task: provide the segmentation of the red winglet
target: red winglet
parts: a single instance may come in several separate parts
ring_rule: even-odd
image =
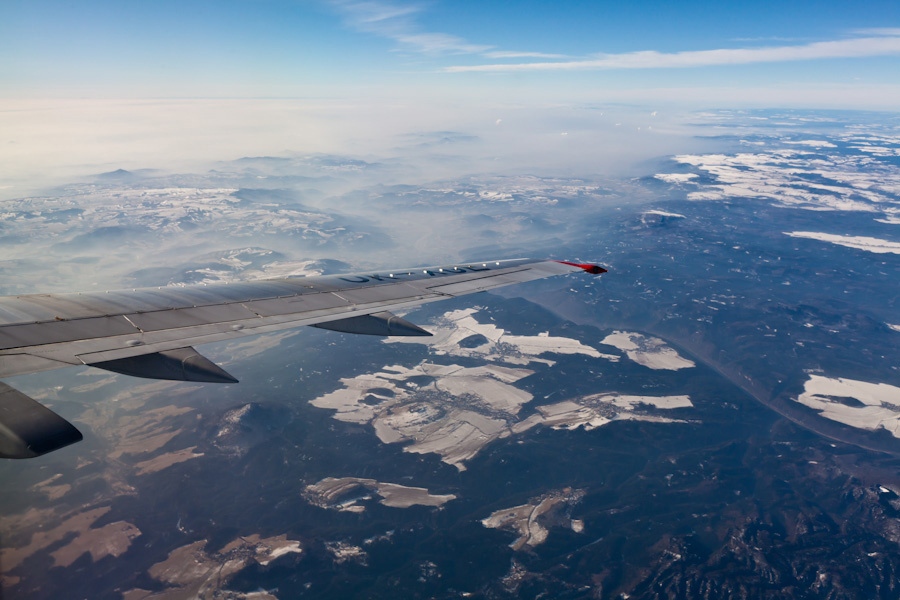
[[[608,272],[608,270],[597,265],[589,264],[579,264],[570,262],[562,261],[554,261],[559,263],[568,265],[578,267],[589,273],[597,275]]]

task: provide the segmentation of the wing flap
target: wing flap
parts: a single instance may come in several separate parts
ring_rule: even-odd
[[[0,458],[33,458],[82,440],[83,436],[73,425],[52,411],[15,389],[0,382]]]
[[[282,316],[328,309],[336,309],[349,306],[350,302],[332,293],[310,293],[295,296],[246,302],[245,305],[257,315],[263,317]]]
[[[391,302],[398,300],[411,300],[430,295],[420,287],[406,283],[396,283],[394,284],[384,284],[355,289],[342,290],[335,294],[355,305],[362,305]]]
[[[501,274],[475,279],[467,280],[446,284],[429,286],[427,289],[434,292],[454,296],[484,291],[518,282],[508,274]]]
[[[49,322],[5,326],[0,329],[0,350],[67,342],[98,337],[125,335],[132,333],[138,333],[136,328],[121,316],[111,316],[68,320],[61,320]]]
[[[257,314],[239,302],[219,305],[167,310],[133,314],[127,315],[128,320],[144,332],[155,331],[200,325],[212,323],[230,322],[248,319],[258,318]]]
[[[68,363],[50,359],[45,357],[22,353],[6,354],[0,355],[0,377],[8,377],[16,375],[48,371],[82,364],[74,357],[72,362]]]

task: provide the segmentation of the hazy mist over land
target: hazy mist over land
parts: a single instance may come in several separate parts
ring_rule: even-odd
[[[171,173],[195,171],[213,167],[216,161],[258,156],[287,157],[312,154],[334,154],[381,163],[378,183],[420,182],[480,173],[591,175],[635,174],[635,163],[693,146],[686,110],[660,111],[655,106],[601,105],[539,105],[526,99],[523,103],[475,103],[422,100],[368,101],[359,99],[344,101],[222,99],[218,100],[149,100],[145,101],[85,100],[10,101],[0,116],[6,140],[3,150],[3,196],[8,197],[21,190],[118,169],[157,169]]]
[[[31,239],[6,239],[6,264],[53,272],[32,287],[19,278],[19,290],[89,289],[97,285],[119,287],[135,283],[124,276],[139,265],[146,269],[181,263],[185,252],[196,256],[248,246],[272,249],[294,259],[327,258],[369,265],[453,261],[483,251],[518,254],[565,239],[580,222],[578,204],[558,204],[557,194],[586,197],[594,210],[648,201],[647,190],[629,189],[629,178],[644,176],[669,154],[720,147],[719,141],[697,138],[696,115],[629,106],[509,105],[468,106],[454,103],[430,104],[356,101],[337,104],[299,100],[236,100],[78,101],[55,100],[36,103],[20,102],[0,115],[10,140],[5,148],[2,196],[23,206],[37,206],[50,195],[59,212],[54,226],[35,230]],[[317,236],[299,232],[308,226],[328,231]],[[286,223],[299,217],[312,220],[296,227]]]

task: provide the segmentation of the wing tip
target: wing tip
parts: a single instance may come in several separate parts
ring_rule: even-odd
[[[608,270],[598,265],[592,264],[582,264],[564,261],[553,261],[555,262],[571,266],[580,268],[586,272],[592,274],[597,275],[608,272]]]

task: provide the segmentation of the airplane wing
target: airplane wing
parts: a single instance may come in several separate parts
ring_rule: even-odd
[[[306,325],[343,332],[376,335],[430,335],[427,331],[389,312],[462,295],[561,274],[584,271],[597,275],[607,271],[599,266],[548,260],[519,259],[432,267],[424,267],[338,275],[276,279],[223,284],[176,286],[100,292],[31,295],[0,297],[0,378],[78,365],[87,365],[138,377],[203,382],[236,383],[236,379],[195,351],[196,345]],[[61,417],[6,384],[0,383],[0,458],[32,458],[81,440],[81,433]]]

